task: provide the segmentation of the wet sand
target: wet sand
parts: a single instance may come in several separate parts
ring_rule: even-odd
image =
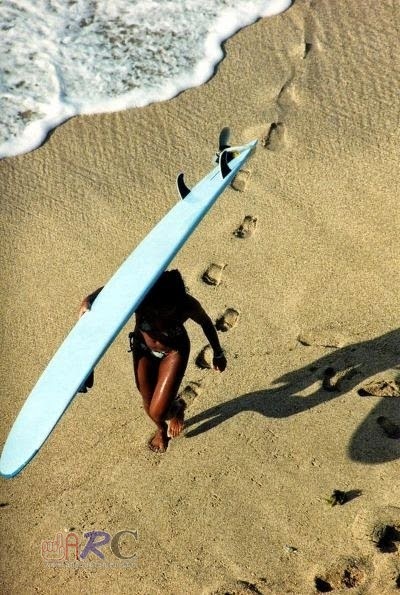
[[[133,380],[127,337],[131,324],[121,333],[98,367],[95,388],[75,399],[39,454],[16,479],[0,481],[1,560],[3,593],[133,593],[142,595],[307,594],[326,592],[381,595],[399,592],[400,498],[399,473],[400,443],[395,430],[400,424],[400,399],[395,392],[400,360],[399,302],[399,178],[398,167],[399,9],[394,2],[358,4],[349,0],[299,0],[284,14],[257,22],[226,43],[226,58],[211,81],[166,103],[108,115],[75,118],[58,128],[41,148],[29,154],[0,162],[2,231],[1,238],[2,389],[1,444],[36,379],[76,319],[81,298],[102,284],[176,200],[175,175],[184,169],[189,186],[209,171],[220,130],[229,125],[235,145],[258,137],[260,146],[234,187],[225,192],[172,263],[181,270],[190,291],[220,324],[220,338],[228,356],[228,369],[222,374],[198,367],[195,360],[207,343],[195,323],[187,323],[192,342],[191,358],[182,387],[187,404],[185,435],[171,441],[167,453],[159,456],[145,448],[153,427],[144,414]],[[83,551],[89,531],[103,531],[113,536],[123,530],[137,530],[137,539],[126,533],[112,552],[107,544],[103,561],[92,553],[78,561],[53,568],[41,555],[41,541],[76,533]],[[345,493],[344,504],[327,502],[335,489]],[[205,271],[218,276],[216,285],[203,282]],[[124,561],[115,554],[138,557]]]

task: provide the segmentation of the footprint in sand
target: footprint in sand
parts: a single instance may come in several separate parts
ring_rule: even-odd
[[[337,374],[335,369],[333,367],[329,367],[325,369],[323,375],[322,386],[325,391],[332,392],[340,390],[339,385],[339,381],[340,379]]]
[[[378,523],[374,528],[372,535],[372,540],[375,545],[380,552],[385,553],[394,553],[398,551],[400,542],[400,524],[398,521],[396,525],[396,523],[387,524],[383,523]]]
[[[284,123],[280,122],[273,122],[270,127],[267,133],[261,141],[262,146],[267,149],[271,151],[278,151],[284,147],[286,139],[286,128]]]
[[[304,44],[303,56],[302,57],[304,60],[308,55],[311,50],[312,50],[313,46],[313,44],[305,41]]]
[[[216,321],[216,328],[220,331],[225,332],[233,328],[237,324],[239,317],[240,313],[233,308],[227,308],[223,315]]]
[[[290,76],[286,82],[282,87],[277,97],[277,104],[280,109],[284,111],[293,107],[297,104],[299,100],[298,95],[298,91],[295,78],[295,73],[293,72],[292,76]]]
[[[317,346],[327,348],[343,348],[348,342],[348,338],[339,331],[327,328],[329,329],[311,329],[303,332],[298,335],[297,340],[304,346]]]
[[[256,229],[258,218],[251,215],[246,215],[243,221],[237,229],[233,233],[236,237],[244,239],[251,237],[254,233]]]
[[[219,264],[211,263],[203,274],[202,276],[202,280],[209,285],[217,286],[221,283],[223,270],[226,268],[227,264]]]
[[[385,506],[383,507],[377,507],[361,509],[354,519],[352,526],[352,534],[354,538],[364,543],[365,547],[369,547],[370,553],[394,553],[400,550],[400,508],[393,506]]]
[[[317,51],[323,50],[322,41],[324,34],[322,27],[317,16],[313,12],[320,0],[310,0],[309,7],[312,10],[305,14],[304,27],[304,37],[303,41],[304,45],[304,58],[306,57],[310,50]]]
[[[259,589],[255,583],[244,580],[233,581],[216,590],[208,591],[209,595],[268,595],[272,595],[272,591],[269,590],[264,584],[266,581],[266,579],[259,579],[261,584]]]
[[[331,392],[335,392],[346,391],[346,387],[353,386],[355,377],[360,374],[359,370],[355,367],[342,367],[338,372],[334,367],[330,366],[324,370],[322,378],[322,387],[324,391]]]
[[[384,416],[379,416],[376,421],[379,426],[380,426],[387,437],[394,439],[400,439],[400,426],[388,418]]]
[[[395,381],[388,381],[381,379],[383,380],[375,380],[363,386],[357,391],[360,396],[392,397],[400,397],[400,385]]]
[[[179,397],[183,399],[188,405],[193,402],[196,398],[201,392],[201,384],[193,381],[188,383],[180,394]]]
[[[367,568],[364,561],[353,558],[346,558],[348,559],[343,559],[330,567],[326,573],[322,573],[314,577],[314,584],[317,592],[320,593],[330,592],[336,589],[352,589],[361,585],[364,583],[367,575]]]
[[[196,358],[195,360],[195,364],[198,368],[203,369],[212,369],[213,351],[210,345],[206,345],[200,352]]]
[[[243,170],[245,169],[241,170],[240,170],[231,183],[231,187],[235,190],[240,192],[244,192],[248,183],[251,174],[249,170]]]

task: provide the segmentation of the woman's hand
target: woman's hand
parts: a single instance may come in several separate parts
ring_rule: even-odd
[[[79,318],[84,314],[91,309],[91,304],[90,302],[86,297],[82,302],[80,306],[78,317]]]
[[[84,298],[80,306],[79,313],[79,318],[86,312],[90,310],[94,301],[101,291],[102,291],[103,287],[100,287],[95,291]]]
[[[224,352],[219,352],[221,353],[214,353],[213,362],[213,366],[215,370],[222,372],[226,369],[227,363]]]

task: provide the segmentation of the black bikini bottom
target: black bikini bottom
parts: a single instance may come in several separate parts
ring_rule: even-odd
[[[166,357],[170,352],[169,350],[168,352],[160,350],[153,350],[146,345],[142,336],[134,331],[129,333],[129,337],[130,351],[134,356],[139,357],[145,355],[149,355],[160,360]],[[186,350],[189,346],[189,342],[186,331],[177,343],[178,344],[171,347],[171,351],[177,351]]]

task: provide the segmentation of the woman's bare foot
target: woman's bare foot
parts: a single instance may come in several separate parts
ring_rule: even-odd
[[[167,448],[169,439],[165,431],[159,429],[149,441],[148,444],[149,449],[155,452],[160,453],[164,453]]]
[[[186,408],[186,404],[183,399],[179,398],[173,404],[171,408],[171,416],[169,421],[168,436],[172,438],[179,436],[183,429],[184,425],[184,413]]]

